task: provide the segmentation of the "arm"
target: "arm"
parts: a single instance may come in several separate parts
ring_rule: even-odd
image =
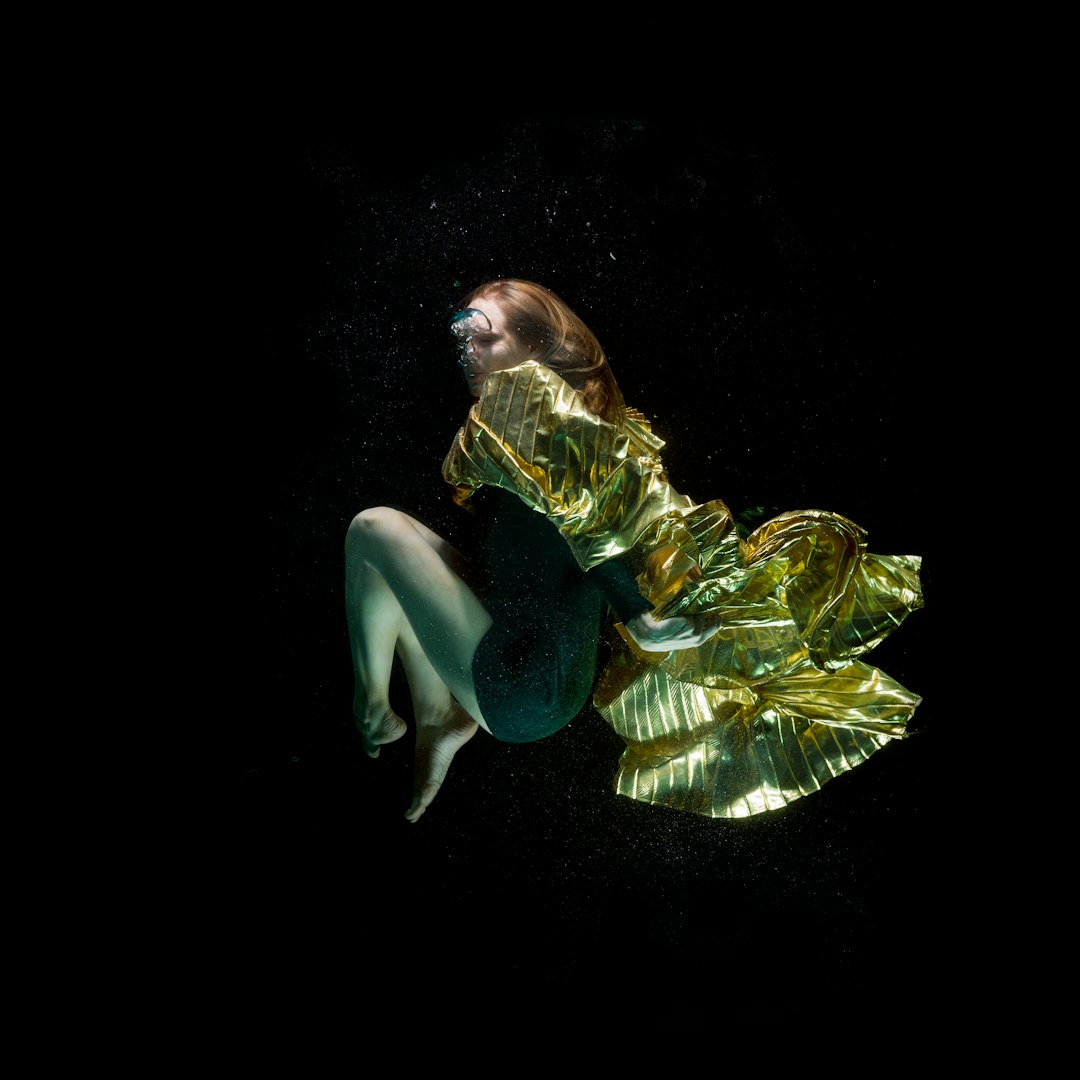
[[[663,442],[637,424],[616,426],[588,411],[581,396],[550,369],[531,361],[517,367],[492,373],[443,464],[443,475],[465,499],[469,490],[487,484],[515,492],[529,507],[544,514],[560,531],[582,569],[588,573],[642,650],[657,652],[694,647],[713,634],[684,618],[660,620],[651,615],[651,604],[640,594],[633,573],[617,558],[631,550],[645,529],[662,518],[693,508],[692,501],[669,487],[658,453]]]
[[[636,577],[622,557],[615,557],[586,572],[586,579],[600,591],[621,622],[627,624],[636,616],[652,610],[651,604],[641,593],[638,587]]]

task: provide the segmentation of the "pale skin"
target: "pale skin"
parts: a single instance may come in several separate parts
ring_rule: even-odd
[[[478,703],[471,665],[478,644],[492,624],[492,617],[466,582],[467,572],[462,556],[442,538],[403,511],[378,506],[358,513],[350,524],[345,543],[347,619],[355,680],[353,707],[355,723],[365,753],[378,758],[381,746],[402,738],[408,727],[390,705],[389,692],[394,655],[400,659],[410,691],[416,727],[413,798],[405,816],[412,823],[419,819],[437,795],[455,754],[481,727],[490,732]],[[462,366],[471,393],[477,398],[489,373],[513,367],[529,358],[529,350],[508,325],[497,300],[480,299],[471,304],[491,321],[491,331],[469,337]],[[717,631],[681,617],[659,620],[645,612],[626,623],[627,630],[642,650],[658,652],[695,647]]]

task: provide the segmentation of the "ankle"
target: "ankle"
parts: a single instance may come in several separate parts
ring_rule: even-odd
[[[377,702],[373,703],[354,701],[353,706],[353,714],[357,724],[371,725],[376,724],[394,714],[388,702]]]

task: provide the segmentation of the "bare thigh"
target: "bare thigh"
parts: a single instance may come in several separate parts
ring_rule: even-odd
[[[350,527],[348,541],[351,549],[381,575],[399,602],[421,648],[434,669],[465,710],[486,727],[479,710],[472,673],[472,662],[476,647],[493,622],[491,616],[466,581],[467,567],[462,555],[442,537],[405,512],[379,506],[357,516]]]

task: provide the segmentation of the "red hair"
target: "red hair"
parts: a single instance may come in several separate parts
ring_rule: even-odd
[[[461,307],[466,308],[479,299],[490,299],[499,303],[508,324],[536,354],[536,359],[557,373],[582,394],[590,411],[613,423],[621,422],[625,409],[623,395],[615,380],[603,349],[594,334],[560,297],[539,284],[521,279],[497,279],[477,287],[462,302]]]

